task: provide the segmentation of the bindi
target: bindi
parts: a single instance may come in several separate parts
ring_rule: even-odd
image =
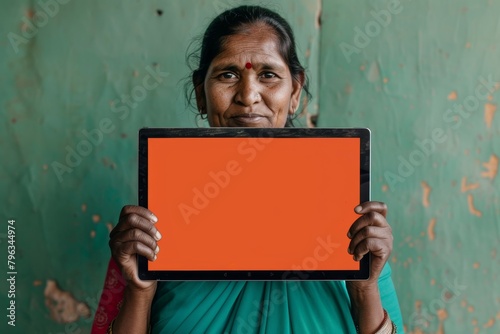
[[[251,69],[252,68],[252,64],[249,62],[248,61],[245,65],[246,69]]]

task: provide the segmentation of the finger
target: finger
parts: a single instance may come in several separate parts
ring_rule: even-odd
[[[357,219],[351,226],[347,234],[348,237],[351,238],[362,229],[367,226],[373,226],[384,227],[389,226],[385,217],[380,213],[373,211],[369,211],[362,216]]]
[[[159,220],[158,219],[151,211],[146,208],[139,206],[132,205],[128,205],[123,207],[120,213],[120,217],[125,215],[132,214],[136,214],[145,218],[146,219],[150,220],[151,222],[155,223]]]
[[[373,238],[382,240],[386,242],[392,249],[392,243],[393,239],[392,232],[390,226],[385,227],[371,226],[366,226],[360,230],[354,235],[349,244],[348,249],[348,254],[354,254],[354,251],[360,243],[367,239]]]
[[[122,231],[134,228],[141,230],[147,233],[152,237],[157,240],[161,240],[161,234],[154,225],[151,221],[136,213],[129,213],[121,216],[119,222],[115,228],[110,232],[110,238],[112,238],[118,233]]]
[[[388,259],[390,254],[393,248],[384,240],[376,238],[367,238],[358,243],[353,253],[353,257],[355,261],[360,261],[364,256],[370,252],[373,255],[384,260],[384,263]]]
[[[359,214],[364,214],[371,211],[377,212],[384,216],[385,218],[387,215],[387,206],[385,203],[381,202],[372,201],[368,201],[368,202],[361,203],[361,204],[355,207],[354,211]]]
[[[131,256],[140,255],[145,257],[149,260],[152,261],[156,260],[156,255],[160,249],[156,246],[156,250],[138,241],[128,241],[126,242],[117,244],[115,248],[113,248],[112,252],[115,258],[125,258],[127,261]]]
[[[159,248],[156,241],[153,237],[147,233],[138,229],[130,229],[125,231],[122,231],[116,235],[114,239],[110,241],[111,245],[117,245],[132,242],[137,242],[142,244],[154,251],[157,251]]]

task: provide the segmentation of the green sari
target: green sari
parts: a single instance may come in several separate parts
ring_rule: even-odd
[[[344,281],[201,281],[199,282],[159,282],[156,294],[153,301],[151,317],[151,333],[173,334],[198,333],[250,334],[259,333],[275,333],[279,334],[298,333],[356,333],[350,310],[350,302]],[[379,286],[383,306],[398,327],[398,333],[403,333],[402,319],[396,293],[392,282],[390,267],[387,263],[379,279]]]

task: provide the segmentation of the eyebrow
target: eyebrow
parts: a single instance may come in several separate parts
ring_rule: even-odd
[[[285,71],[285,67],[276,63],[272,62],[256,63],[252,62],[252,67],[254,68],[258,68],[262,70],[268,70]],[[221,64],[213,67],[213,72],[226,71],[234,71],[232,72],[242,71],[245,67],[245,63],[241,66],[236,65],[233,63],[229,63],[227,64]]]

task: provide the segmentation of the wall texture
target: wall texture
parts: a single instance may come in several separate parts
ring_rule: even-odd
[[[500,153],[500,118],[495,116],[500,87],[500,2],[494,0],[348,1],[283,0],[258,2],[282,13],[295,26],[301,58],[308,68],[313,98],[299,119],[300,126],[339,127],[351,126],[370,127],[373,132],[373,198],[387,203],[396,242],[391,260],[407,333],[500,333],[500,256],[497,252],[500,237],[498,161]],[[243,1],[148,0],[128,1],[26,0],[2,3],[0,14],[0,147],[2,154],[0,169],[0,247],[4,270],[7,274],[8,219],[16,219],[16,327],[7,326],[5,315],[0,322],[1,333],[88,333],[98,299],[109,254],[107,239],[122,205],[136,202],[136,136],[139,128],[147,126],[205,127],[185,105],[183,83],[189,71],[185,63],[185,52],[193,38],[200,34],[216,13]],[[3,311],[8,307],[8,281],[0,280],[0,298]]]

